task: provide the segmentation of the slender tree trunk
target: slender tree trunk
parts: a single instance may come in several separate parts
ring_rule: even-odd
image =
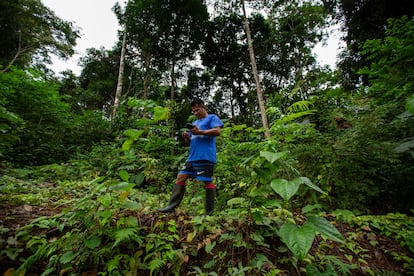
[[[262,123],[263,126],[265,131],[265,137],[270,137],[270,132],[267,118],[266,114],[265,105],[260,83],[259,78],[254,51],[249,24],[248,21],[245,8],[245,1],[241,0],[245,30],[248,43],[248,47],[251,61],[252,69],[256,86],[259,107],[261,115]]]
[[[149,51],[147,51],[145,55],[144,65],[145,71],[143,89],[143,100],[147,100],[148,96],[148,89],[150,80],[151,68],[151,52]]]
[[[174,106],[175,96],[175,59],[173,59],[171,66],[171,71],[170,75],[171,81],[171,85],[170,98],[172,106]],[[175,133],[175,123],[173,118],[171,121],[170,137],[173,139],[174,139]],[[175,153],[174,148],[174,144],[172,144],[171,151],[171,155],[174,155]]]
[[[171,81],[171,87],[170,98],[171,102],[174,102],[175,98],[175,88],[174,90],[175,82],[175,59],[173,59],[171,67],[171,71],[170,75]]]
[[[112,116],[113,120],[116,116],[116,112],[120,104],[120,101],[122,93],[123,78],[125,65],[124,65],[126,46],[126,32],[124,31],[122,44],[120,60],[119,71],[117,85],[113,109]]]

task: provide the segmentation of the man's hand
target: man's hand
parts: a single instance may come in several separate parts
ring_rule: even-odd
[[[187,141],[190,141],[190,136],[188,132],[186,131],[182,133],[182,137]]]
[[[216,127],[211,129],[205,130],[200,130],[197,126],[193,126],[195,127],[190,130],[192,133],[193,134],[198,135],[215,136],[219,136],[221,132],[221,128],[220,127]]]

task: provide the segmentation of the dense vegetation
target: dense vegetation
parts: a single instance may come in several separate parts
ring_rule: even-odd
[[[70,57],[79,34],[74,25],[58,18],[38,0],[8,0],[0,2],[0,171],[0,266],[4,275],[80,275],[141,275],[168,274],[221,275],[414,275],[414,221],[413,217],[414,177],[414,12],[408,8],[389,8],[391,1],[252,1],[212,1],[207,8],[201,0],[181,1],[128,0],[124,8],[117,4],[113,9],[121,24],[120,39],[113,49],[90,49],[80,61],[83,69],[79,76],[68,70],[57,75],[46,68],[52,54]],[[193,119],[188,102],[195,97],[205,99],[210,113],[217,113],[226,124],[218,141],[218,163],[215,170],[215,180],[218,190],[215,215],[203,217],[203,190],[196,181],[190,183],[184,201],[175,214],[165,215],[153,211],[166,203],[176,173],[186,157],[187,145],[180,139],[181,127]],[[332,23],[341,23],[347,45],[338,60],[338,68],[320,67],[312,53],[312,47],[327,36],[326,30]],[[266,109],[270,138],[262,122],[245,29],[244,19],[248,19]],[[251,4],[248,18],[241,13],[240,4]],[[114,109],[121,88],[119,107]]]

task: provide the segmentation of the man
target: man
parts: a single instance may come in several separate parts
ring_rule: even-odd
[[[183,137],[190,142],[190,146],[189,155],[185,164],[177,176],[168,205],[164,208],[157,210],[165,213],[173,211],[181,202],[183,198],[187,179],[194,178],[205,183],[206,198],[205,201],[205,215],[211,215],[214,209],[215,187],[213,180],[213,172],[214,166],[217,162],[216,155],[216,136],[220,135],[223,124],[217,115],[207,113],[206,109],[202,100],[197,99],[191,102],[192,113],[198,118],[190,127],[188,131],[183,133]]]

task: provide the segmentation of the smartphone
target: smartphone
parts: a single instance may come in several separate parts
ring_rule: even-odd
[[[187,123],[186,126],[186,128],[190,129],[194,128],[194,125],[193,125],[189,123]]]

